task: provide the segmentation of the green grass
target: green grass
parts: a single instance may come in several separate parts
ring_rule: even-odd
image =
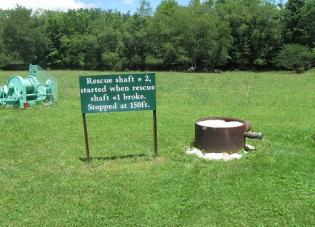
[[[55,106],[37,107],[25,111],[14,109],[0,109],[0,226],[214,226],[253,226],[262,225],[271,226],[278,225],[315,226],[315,71],[297,75],[283,72],[258,73],[244,72],[230,72],[219,74],[195,73],[157,73],[159,158],[152,159],[152,112],[140,112],[93,114],[87,116],[90,138],[92,157],[105,157],[87,163],[80,160],[85,154],[78,84],[78,74],[101,74],[100,72],[64,71],[51,71],[59,83],[60,103]],[[201,160],[193,156],[186,156],[185,151],[194,140],[194,121],[205,116],[229,116],[249,120],[257,131],[262,131],[265,135],[264,141],[249,141],[258,148],[240,160],[226,162]],[[0,82],[2,86],[13,73],[25,76],[27,72],[0,72]],[[145,153],[145,157],[120,158],[115,160],[105,159],[110,157]]]

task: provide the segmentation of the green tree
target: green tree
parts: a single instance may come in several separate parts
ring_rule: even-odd
[[[85,51],[86,37],[78,34],[75,34],[70,36],[64,35],[62,36],[60,40],[61,44],[60,43],[61,59],[61,64],[63,67],[78,68],[84,68],[86,62],[84,61],[85,57]]]
[[[295,43],[299,43],[304,44],[306,43],[301,43],[304,39],[304,34],[306,33],[305,28],[303,24],[302,17],[303,19],[303,9],[305,5],[305,0],[288,0],[288,1],[285,6],[284,11],[283,19],[284,29],[284,33],[285,43],[290,44]]]
[[[133,14],[109,10],[93,9],[86,9],[70,10],[66,12],[50,11],[34,11],[19,6],[12,10],[0,10],[0,65],[37,63],[52,67],[118,70],[130,69],[141,70],[147,69],[184,70],[193,67],[197,70],[210,70],[227,67],[235,68],[250,67],[271,67],[279,64],[274,61],[276,54],[285,51],[292,54],[293,47],[282,46],[286,44],[298,44],[310,49],[315,48],[315,0],[290,0],[283,6],[277,6],[274,1],[262,0],[190,0],[189,6],[180,6],[176,0],[163,0],[153,14],[149,0],[141,0],[138,10]]]
[[[185,39],[190,41],[186,47],[189,52],[189,54],[192,58],[193,66],[197,69],[202,69],[211,70],[222,65],[226,64],[230,57],[228,52],[231,47],[231,43],[232,39],[230,29],[228,23],[219,20],[214,14],[212,9],[212,5],[207,2],[202,3],[198,0],[192,0],[188,8],[189,15],[188,34],[186,31],[187,38]]]
[[[311,48],[314,48],[315,46],[315,0],[307,0],[302,10],[302,15],[301,24],[303,25],[304,33],[303,40],[300,42],[303,44]]]
[[[18,6],[18,7],[8,12],[8,16],[4,27],[3,34],[4,45],[6,52],[9,56],[14,64],[44,63],[46,58],[49,44],[49,39],[48,39],[43,26],[44,22],[39,14],[35,12],[32,15],[32,10],[29,10],[23,7]]]
[[[115,29],[110,27],[105,27],[103,31],[97,34],[99,46],[100,47],[101,59],[101,67],[102,67],[109,70],[121,70],[123,66],[122,67],[121,53],[123,49],[123,46],[122,37],[121,33],[116,30]]]
[[[140,16],[145,17],[152,16],[153,11],[149,0],[141,0],[140,2],[140,6],[137,10],[137,12]]]
[[[9,62],[9,60],[7,56],[6,57],[5,45],[4,47],[3,33],[6,21],[6,11],[0,10],[0,67],[1,67],[8,64]]]
[[[271,65],[276,52],[278,51],[281,46],[283,41],[282,36],[281,11],[274,5],[269,3],[265,3],[254,6],[253,12],[253,17],[252,15],[250,30],[251,28],[251,34],[249,39],[251,55],[250,64],[261,66],[267,65]]]
[[[311,67],[312,62],[315,60],[314,53],[309,49],[301,45],[297,44],[288,44],[283,47],[283,48],[276,57],[274,61],[277,66],[280,67],[290,70],[298,72],[302,72]]]
[[[65,15],[61,12],[51,11],[46,11],[42,16],[44,17],[45,21],[45,28],[47,36],[50,41],[51,46],[50,44],[49,51],[47,57],[47,64],[52,67],[61,67],[63,62],[62,60],[61,43],[61,39],[63,35],[63,15]]]
[[[89,40],[85,46],[85,67],[90,68],[101,68],[109,70],[122,70],[122,61],[120,55],[123,48],[122,38],[123,22],[123,17],[120,13],[109,11],[97,12],[93,12],[100,15],[92,17],[96,19],[91,20],[90,29]]]
[[[221,20],[229,23],[233,40],[233,45],[229,52],[231,57],[230,63],[235,67],[258,65],[266,65],[272,63],[273,53],[281,47],[282,39],[282,34],[281,36],[282,27],[280,19],[281,17],[279,9],[273,4],[259,0],[242,0],[238,1],[234,0],[227,0],[222,3],[218,3],[216,6],[216,12]]]
[[[185,40],[188,29],[187,29],[189,21],[187,18],[187,14],[184,7],[179,6],[177,2],[173,0],[166,0],[161,2],[157,9],[149,29],[151,42],[154,43],[154,47],[150,51],[148,61],[149,59],[148,65],[155,63],[162,63],[160,66],[156,65],[152,67],[157,67],[169,69],[183,69],[187,67],[192,64],[191,60],[185,47],[186,39]]]

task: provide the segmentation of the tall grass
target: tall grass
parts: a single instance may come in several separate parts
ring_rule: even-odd
[[[61,226],[65,225],[80,226],[218,226],[294,225],[311,226],[315,224],[315,71],[299,75],[282,72],[255,73],[249,72],[228,72],[220,74],[196,73],[157,73],[157,100],[159,155],[157,159],[152,159],[152,112],[140,112],[93,114],[87,115],[93,161],[88,163],[79,160],[85,155],[78,83],[78,75],[89,74],[104,74],[100,72],[65,71],[52,71],[59,84],[60,103],[54,106],[40,106],[24,111],[17,109],[0,109],[0,226]],[[208,116],[231,116],[251,121],[254,129],[265,134],[264,141],[247,141],[258,149],[241,159],[228,162],[199,160],[196,156],[186,156],[185,151],[194,140],[194,120]],[[0,72],[0,84],[4,84],[11,74],[25,75],[27,72]],[[129,158],[112,159],[130,154],[135,155]]]

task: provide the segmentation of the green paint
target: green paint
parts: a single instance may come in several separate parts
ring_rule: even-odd
[[[118,112],[125,111],[156,110],[156,94],[155,73],[149,73],[147,74],[136,74],[114,75],[86,76],[79,76],[80,87],[81,107],[82,114],[83,113]]]
[[[13,106],[18,107],[23,109],[42,103],[49,104],[56,103],[58,100],[57,83],[56,79],[38,65],[34,65],[30,64],[29,69],[29,74],[26,78],[16,75],[11,76],[6,85],[0,87],[0,106]]]

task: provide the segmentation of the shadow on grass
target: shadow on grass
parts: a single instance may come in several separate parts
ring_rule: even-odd
[[[110,160],[126,159],[131,158],[137,158],[146,156],[146,154],[129,154],[125,155],[121,155],[105,157],[92,157],[89,159],[88,160],[85,156],[84,158],[80,157],[79,159],[84,162],[95,160],[105,160],[103,161]]]

